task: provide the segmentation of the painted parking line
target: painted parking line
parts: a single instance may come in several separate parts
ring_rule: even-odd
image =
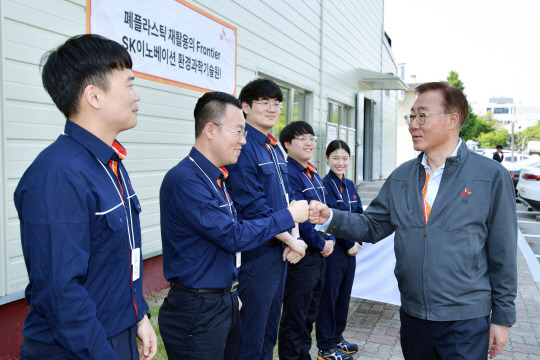
[[[534,235],[522,234],[526,237],[533,237],[540,238],[540,235]]]
[[[534,221],[526,221],[518,220],[518,223],[525,223],[536,224],[540,224],[540,222]]]

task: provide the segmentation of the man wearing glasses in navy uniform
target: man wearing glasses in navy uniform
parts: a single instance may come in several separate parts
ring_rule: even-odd
[[[253,249],[278,234],[293,228],[296,222],[306,221],[309,207],[306,201],[298,201],[261,219],[239,221],[229,193],[230,188],[227,170],[223,166],[236,163],[246,139],[245,122],[239,100],[228,94],[219,91],[204,94],[198,101],[194,111],[196,141],[188,156],[166,174],[160,192],[161,226],[164,261],[164,275],[171,284],[171,288],[160,310],[159,317],[160,330],[168,356],[172,359],[235,359],[240,337],[240,308],[243,300],[236,291],[240,256],[237,252]],[[304,253],[305,243],[293,239],[285,239],[286,243],[300,253]]]
[[[415,150],[421,152],[417,159],[410,160],[394,170],[364,214],[354,214],[328,209],[327,205],[313,203],[309,221],[322,225],[320,229],[336,236],[358,241],[376,242],[395,232],[396,276],[401,295],[401,345],[405,358],[421,360],[452,359],[483,360],[489,355],[492,359],[502,352],[509,338],[509,329],[516,321],[515,299],[517,290],[517,226],[514,185],[507,170],[490,160],[469,150],[459,134],[468,114],[468,102],[461,90],[444,82],[424,83],[416,88],[418,97],[406,118]]]
[[[250,82],[242,90],[239,97],[246,120],[246,126],[249,136],[236,165],[227,167],[230,173],[232,189],[231,194],[237,210],[239,219],[260,219],[286,208],[294,193],[290,191],[286,160],[276,141],[269,133],[279,118],[283,97],[280,87],[272,80],[258,79]],[[303,255],[283,248],[282,242],[290,242],[297,238],[298,232],[297,228],[293,230],[294,236],[287,232],[268,238],[266,242],[258,248],[242,252],[242,264],[239,275],[239,294],[245,305],[241,311],[242,332],[238,359],[254,360],[263,359],[271,360],[273,356],[273,349],[276,343],[286,274],[286,263],[282,259],[284,251],[288,252],[287,257],[290,262],[298,262]]]
[[[79,359],[128,360],[142,359],[152,359],[157,349],[156,335],[148,318],[149,310],[142,293],[142,262],[139,214],[141,207],[122,162],[127,152],[115,139],[119,133],[136,126],[139,96],[133,87],[132,61],[129,54],[120,44],[97,35],[81,35],[69,39],[61,46],[45,55],[42,77],[44,86],[58,108],[67,119],[64,132],[55,142],[41,152],[22,177],[15,192],[15,205],[19,214],[22,246],[29,279],[25,295],[30,308],[23,330],[24,339],[21,349],[21,359]],[[142,342],[138,351],[136,336]]]

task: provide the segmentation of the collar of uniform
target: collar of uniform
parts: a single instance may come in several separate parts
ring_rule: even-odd
[[[457,161],[458,153],[460,149],[464,143],[462,139],[460,138],[458,143],[452,154],[448,157],[446,159],[445,163],[439,167],[439,169],[444,168],[446,164],[447,161],[453,162]],[[433,172],[438,169],[430,169],[427,163],[427,156],[425,153],[421,153],[419,157],[420,160],[422,165],[426,170],[429,169]]]
[[[275,146],[277,145],[277,141],[272,135],[268,134],[267,137],[268,140],[266,141],[269,141],[271,145]]]
[[[331,179],[335,181],[339,181],[341,183],[345,183],[344,181],[344,177],[343,179],[337,176],[334,172],[330,170],[328,174],[328,175]]]
[[[227,179],[229,175],[229,174],[228,170],[224,167],[221,167],[219,168],[221,172],[224,179]]]
[[[126,152],[122,145],[115,140],[114,145],[116,145],[116,150],[88,131],[80,126],[67,119],[63,133],[78,142],[82,145],[91,153],[104,164],[107,164],[113,155],[122,148],[124,158],[126,153]],[[119,154],[119,159],[123,159]]]
[[[112,147],[114,151],[118,156],[120,160],[124,160],[127,155],[127,152],[125,148],[116,140],[113,143]]]
[[[248,132],[250,139],[249,141],[253,141],[262,145],[266,143],[271,143],[269,136],[272,136],[264,134],[252,126],[246,123],[245,130]]]
[[[217,167],[213,164],[201,153],[193,146],[189,154],[189,155],[199,166],[208,176],[211,180],[216,181],[223,174],[221,169]]]
[[[305,167],[297,161],[289,156],[288,155],[287,160],[288,166],[290,166],[298,171],[303,172],[305,172],[306,168],[307,167]],[[309,167],[309,162],[308,165]]]

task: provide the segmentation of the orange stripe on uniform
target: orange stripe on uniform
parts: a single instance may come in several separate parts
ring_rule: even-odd
[[[424,187],[422,193],[423,199],[424,219],[427,224],[431,209],[430,206],[425,199],[426,191],[427,191],[427,187],[430,176],[430,174],[428,173],[426,173],[426,177]]]

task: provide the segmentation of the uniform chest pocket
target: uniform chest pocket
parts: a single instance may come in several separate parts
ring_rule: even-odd
[[[115,232],[119,231],[126,227],[126,216],[124,208],[121,203],[119,206],[105,213],[105,216],[109,229]]]
[[[319,200],[315,189],[314,187],[310,187],[302,190],[302,198],[309,201],[310,200],[315,200],[322,201],[320,200]]]
[[[266,187],[267,185],[272,183],[275,176],[277,176],[276,173],[275,165],[272,163],[266,163],[268,164],[264,164],[260,165],[260,169],[262,174],[261,179],[263,182]]]
[[[288,175],[288,169],[287,164],[283,163],[279,163],[282,174],[283,173],[287,175]]]
[[[454,188],[448,197],[450,200],[445,206],[443,220],[443,228],[448,231],[481,234],[485,229],[491,205],[491,187],[489,182],[484,180],[472,180],[462,184],[461,186]],[[436,198],[435,204],[438,202]]]
[[[132,195],[130,199],[131,203],[131,210],[138,214],[138,213],[142,212],[142,209],[139,201],[137,196],[136,195]]]

